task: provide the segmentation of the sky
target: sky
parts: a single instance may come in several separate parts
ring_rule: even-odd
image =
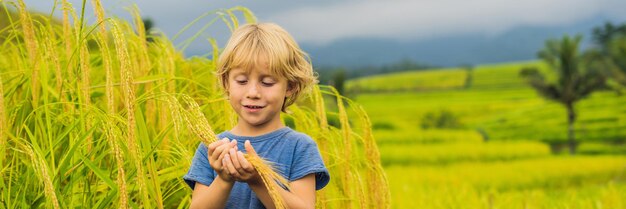
[[[253,11],[261,22],[276,22],[292,34],[297,41],[302,43],[324,45],[340,39],[359,38],[380,38],[404,41],[412,41],[442,36],[452,36],[466,34],[493,36],[503,33],[512,28],[523,26],[560,26],[599,16],[609,19],[626,21],[626,1],[622,0],[446,0],[320,0],[313,1],[275,0],[214,0],[210,1],[184,0],[103,0],[103,4],[107,13],[124,18],[129,18],[129,12],[125,9],[136,3],[143,16],[151,18],[159,29],[170,37],[177,33],[186,25],[204,13],[218,9],[241,5]],[[214,25],[201,38],[215,37],[221,43],[225,42],[229,32],[223,24],[218,22]],[[46,13],[51,11],[54,0],[25,0],[26,5],[31,9]],[[210,16],[201,20],[180,38],[183,39],[191,36],[214,16]],[[95,18],[91,7],[91,0],[87,0],[87,16],[92,22]],[[68,0],[78,9],[83,2],[79,0]]]

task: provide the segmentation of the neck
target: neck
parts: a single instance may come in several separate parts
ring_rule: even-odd
[[[267,123],[259,125],[251,125],[244,122],[239,121],[236,126],[232,129],[229,131],[233,134],[241,136],[258,136],[272,132],[286,126],[279,120],[277,120],[277,122],[271,123]]]

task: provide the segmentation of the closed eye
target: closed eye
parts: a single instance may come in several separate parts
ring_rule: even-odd
[[[263,86],[265,86],[270,87],[274,85],[276,83],[268,82],[262,82],[264,81],[261,82]]]
[[[247,82],[247,80],[236,80],[236,84],[237,83],[241,85],[245,85]]]

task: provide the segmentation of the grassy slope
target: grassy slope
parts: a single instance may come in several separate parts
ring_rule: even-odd
[[[363,78],[348,82],[348,86],[354,86],[357,81],[361,87],[369,83],[373,86],[387,84],[383,92],[357,94],[356,101],[365,107],[372,118],[373,123],[392,127],[393,132],[414,130],[420,128],[425,114],[445,110],[455,114],[465,130],[482,130],[491,139],[521,139],[554,141],[566,139],[566,119],[565,110],[557,103],[546,100],[540,97],[518,77],[518,72],[523,66],[536,65],[547,71],[540,63],[531,62],[484,66],[477,67],[474,71],[472,85],[468,89],[456,84],[441,88],[441,83],[421,82],[420,74],[437,81],[445,78],[452,78],[457,81],[465,79],[466,73],[460,75],[458,70],[423,71],[406,73],[416,77],[412,82],[409,76],[388,75]],[[599,92],[577,104],[579,118],[576,124],[576,133],[583,142],[589,140],[600,141],[604,140],[621,141],[626,139],[626,106],[620,104],[626,103],[626,97],[617,95],[612,92]],[[387,111],[392,103],[395,111]],[[407,89],[422,89],[419,91],[404,91]],[[387,92],[394,88],[395,92]],[[378,137],[382,141],[387,139]]]

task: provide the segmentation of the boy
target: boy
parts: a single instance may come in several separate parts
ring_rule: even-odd
[[[191,208],[275,208],[267,189],[257,172],[244,157],[241,151],[245,146],[246,153],[260,156],[274,163],[280,174],[290,182],[291,192],[281,188],[280,194],[288,208],[315,208],[315,191],[324,187],[330,180],[329,174],[322,160],[316,144],[309,136],[295,131],[284,125],[280,119],[280,115],[289,105],[293,104],[300,95],[316,82],[311,65],[306,55],[287,32],[278,25],[269,23],[243,25],[234,31],[224,50],[218,59],[217,72],[220,82],[226,93],[232,107],[238,115],[238,122],[233,128],[218,135],[222,140],[212,143],[208,147],[201,143],[197,149],[188,173],[183,178],[193,190]]]

